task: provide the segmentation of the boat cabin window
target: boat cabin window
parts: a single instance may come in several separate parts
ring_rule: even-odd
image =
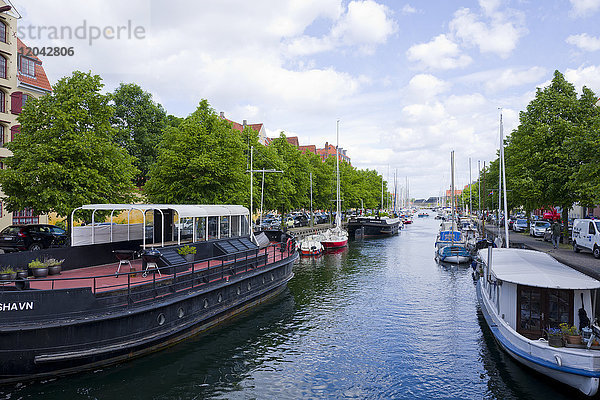
[[[205,241],[207,240],[207,236],[206,227],[207,229],[206,221],[206,217],[198,217],[200,218],[196,218],[196,240],[199,241]]]
[[[517,331],[524,336],[533,339],[537,339],[544,336],[545,330],[550,327],[557,327],[562,323],[573,324],[573,291],[569,290],[565,290],[541,288],[519,285],[518,288],[517,307],[518,311]]]
[[[241,219],[240,221],[241,216],[231,216],[231,236],[241,236],[240,227]]]
[[[226,216],[222,216],[220,219],[220,237],[222,238],[229,237],[230,235],[230,227],[229,223],[230,221],[230,217]]]
[[[219,217],[208,217],[208,239],[217,239],[218,237],[218,231],[219,225],[218,227],[219,221]]]

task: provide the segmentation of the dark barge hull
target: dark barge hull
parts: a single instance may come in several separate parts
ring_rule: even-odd
[[[400,228],[400,221],[389,225],[385,220],[371,219],[360,219],[350,219],[347,224],[347,229],[350,237],[380,237],[391,236],[397,234]]]
[[[245,272],[212,282],[205,282],[194,287],[193,282],[202,281],[200,275],[188,274],[186,278],[192,282],[191,287],[186,288],[185,282],[174,277],[162,286],[151,288],[156,292],[152,301],[133,302],[125,307],[98,307],[98,299],[89,288],[53,290],[5,291],[0,293],[0,303],[17,305],[34,303],[36,312],[42,314],[50,308],[64,307],[65,311],[55,319],[22,318],[4,321],[0,329],[0,383],[19,382],[78,372],[120,362],[165,348],[210,328],[231,317],[275,296],[285,289],[287,283],[293,276],[292,265],[299,255],[294,252],[278,260],[259,267],[255,265]]]

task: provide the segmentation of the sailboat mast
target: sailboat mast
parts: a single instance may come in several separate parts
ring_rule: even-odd
[[[505,167],[504,151],[503,140],[503,132],[502,111],[500,114],[500,150],[502,169],[503,190],[504,202],[504,223],[506,243],[506,248],[509,248],[509,242],[508,221],[507,198],[506,178]]]
[[[454,194],[455,196],[454,179],[454,150],[452,150],[451,153],[451,205],[452,209],[451,222],[451,240],[453,246],[454,233],[455,215],[455,201]]]
[[[336,135],[337,139],[336,150],[336,177],[337,181],[336,188],[336,201],[337,205],[336,216],[336,225],[341,226],[337,224],[338,220],[338,217],[341,222],[341,208],[340,201],[341,203],[340,190],[340,185],[339,162],[339,120],[337,120],[336,125]]]

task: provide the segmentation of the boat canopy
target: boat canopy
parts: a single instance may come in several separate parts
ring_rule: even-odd
[[[600,282],[568,266],[561,263],[546,253],[532,250],[498,248],[492,250],[491,273],[499,280],[527,286],[560,289],[595,289],[600,288]],[[487,249],[483,249],[478,252],[482,260],[487,263]]]
[[[183,236],[188,235],[190,240],[195,241],[199,239],[216,238],[245,235],[249,233],[249,211],[246,207],[239,205],[204,205],[182,204],[89,204],[76,208],[71,215],[71,242],[73,246],[135,240],[142,240],[142,246],[146,249],[146,238],[154,242],[157,238],[161,246],[165,246],[165,241],[175,241],[180,244]],[[81,210],[87,210],[92,212],[90,225],[80,226],[74,226],[75,213]],[[112,220],[116,212],[127,214],[127,224],[117,224]],[[99,223],[95,219],[96,212],[110,213],[110,222],[104,222],[104,216]],[[142,213],[142,223],[131,223],[131,212]],[[159,225],[154,224],[153,219],[146,216],[149,211],[156,215],[159,220]],[[164,240],[170,231],[171,237]]]
[[[442,231],[440,232],[439,233],[439,240],[442,241],[449,241],[447,242],[453,241],[457,241],[455,242],[461,241],[462,237],[461,232],[459,231]]]

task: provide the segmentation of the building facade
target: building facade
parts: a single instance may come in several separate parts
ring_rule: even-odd
[[[42,61],[31,53],[30,49],[17,37],[17,13],[13,9],[0,13],[0,138],[1,142],[0,151],[0,168],[4,168],[3,159],[13,155],[4,145],[9,142],[20,132],[20,125],[18,119],[23,107],[30,98],[36,98],[51,93],[52,89],[42,65]],[[23,210],[19,212],[11,213],[7,212],[2,202],[0,206],[0,230],[11,224],[38,223],[46,223],[48,219],[46,215],[40,216],[35,214],[33,210]],[[4,1],[0,0],[0,6],[8,5]]]

